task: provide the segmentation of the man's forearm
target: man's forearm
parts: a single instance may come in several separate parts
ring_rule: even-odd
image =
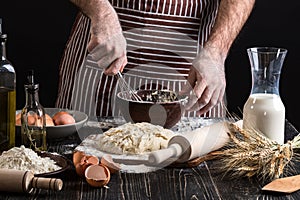
[[[100,16],[98,15],[103,15],[106,10],[108,10],[108,3],[103,0],[70,0],[73,4],[77,6],[81,11],[91,19],[97,18]]]
[[[107,75],[113,75],[122,70],[127,63],[126,50],[126,40],[123,34],[121,26],[116,12],[113,7],[108,0],[70,0],[73,4],[77,6],[91,21],[90,30],[90,39],[88,44],[87,49],[93,59],[97,62],[99,67],[105,69],[104,73]]]
[[[85,15],[91,19],[91,33],[97,36],[101,33],[103,39],[103,35],[105,37],[110,37],[111,35],[111,30],[118,32],[122,31],[121,30],[121,27],[118,18],[117,14],[114,9],[111,5],[108,0],[70,0],[73,4],[77,6]],[[99,40],[99,38],[96,39]]]
[[[217,48],[222,57],[225,59],[230,48],[230,47],[242,28],[249,16],[254,6],[255,0],[221,0],[219,9],[216,21],[209,38],[205,46],[215,48]]]
[[[82,12],[90,18],[94,17],[96,15],[100,12],[101,7],[100,2],[102,0],[70,0],[73,4],[77,6]]]

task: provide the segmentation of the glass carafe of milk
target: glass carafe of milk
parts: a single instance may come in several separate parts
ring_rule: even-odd
[[[285,115],[285,107],[279,95],[279,82],[281,71],[285,57],[287,53],[286,49],[271,47],[256,47],[247,49],[251,67],[252,79],[252,86],[251,93],[243,108],[243,129],[253,129],[263,134],[272,140],[274,140],[280,144],[284,144]]]

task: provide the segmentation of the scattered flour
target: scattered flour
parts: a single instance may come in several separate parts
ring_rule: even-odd
[[[56,165],[55,161],[51,159],[48,157],[41,157],[35,152],[32,149],[26,148],[23,145],[19,147],[14,147],[8,150],[9,151],[4,151],[0,156],[0,168],[8,169],[25,170],[25,171],[29,170],[33,172],[34,174],[38,174],[52,172],[61,169],[61,167],[57,165]]]

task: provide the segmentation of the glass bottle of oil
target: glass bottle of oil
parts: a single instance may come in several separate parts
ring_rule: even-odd
[[[36,151],[47,151],[46,136],[46,124],[45,111],[43,107],[39,101],[39,95],[38,91],[40,86],[34,82],[34,71],[29,69],[27,76],[27,84],[24,85],[25,88],[26,102],[25,106],[22,110],[21,115],[21,142],[25,147],[30,148]]]
[[[16,77],[14,68],[11,63],[7,60],[6,55],[6,46],[7,35],[2,33],[2,21],[0,17],[0,43],[1,41],[0,50],[0,152],[7,150],[15,146],[15,129],[16,107]]]

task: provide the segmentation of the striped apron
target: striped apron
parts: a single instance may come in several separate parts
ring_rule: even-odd
[[[220,0],[112,0],[111,3],[118,14],[119,18],[127,44],[127,53],[128,63],[124,70],[124,79],[135,89],[168,89],[176,91],[180,91],[187,78],[192,61],[195,57],[201,45],[205,43],[214,24]],[[72,109],[82,111],[91,116],[117,116],[122,115],[115,105],[116,95],[119,90],[117,78],[112,76],[107,76],[103,74],[103,70],[96,65],[98,64],[91,60],[87,53],[87,46],[90,35],[90,20],[83,13],[78,13],[68,41],[60,64],[58,96],[56,103],[56,107]],[[222,101],[202,117],[225,117],[224,105]],[[184,115],[191,117],[196,117],[196,112],[189,112]]]

